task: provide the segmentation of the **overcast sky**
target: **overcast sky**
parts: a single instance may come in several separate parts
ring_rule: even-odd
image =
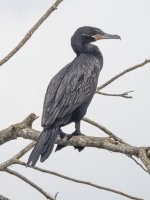
[[[112,40],[98,41],[97,44],[103,54],[104,60],[104,66],[99,79],[99,85],[103,83],[118,73],[127,68],[142,62],[146,59],[150,58],[150,0],[128,0],[124,1],[116,0],[64,0],[56,11],[50,16],[21,50],[10,60],[0,68],[0,129],[3,129],[14,123],[22,121],[27,115],[33,112],[41,117],[42,111],[44,95],[48,84],[50,80],[58,71],[75,57],[75,55],[71,48],[70,41],[71,36],[78,27],[87,25],[97,27],[108,33],[117,34],[121,36],[122,40]],[[150,64],[132,72],[119,79],[103,90],[103,92],[118,93],[134,90],[133,99],[125,99],[117,97],[108,97],[97,95],[96,94],[89,108],[86,116],[98,122],[106,127],[130,144],[140,146],[150,146],[149,119],[150,121]],[[148,175],[130,159],[123,155],[93,148],[86,148],[83,152],[79,153],[75,151],[70,146],[61,151],[52,154],[50,158],[43,163],[38,163],[37,166],[62,173],[69,176],[89,181],[123,191],[132,195],[142,197],[146,200],[150,199],[150,180]],[[29,0],[24,1],[16,0],[0,0],[0,23],[1,27],[0,40],[0,59],[2,59],[22,38],[26,33],[50,6],[55,1]],[[56,177],[44,174],[19,166],[10,167],[25,175],[42,187],[51,194],[59,193],[57,200],[75,200],[80,199],[93,200],[123,200],[125,197],[64,180]],[[3,172],[0,172],[0,193],[8,197],[12,200],[24,200],[28,199],[37,200],[44,200],[45,198],[37,191],[18,179]],[[0,147],[0,162],[7,160],[30,142],[30,141],[19,139],[8,143]],[[97,136],[105,136],[102,132],[88,125],[83,122],[81,128],[82,132],[88,135]],[[40,123],[40,117],[34,124],[35,129],[41,130]],[[64,129],[69,133],[75,128],[72,124]],[[22,160],[27,161],[28,153]]]

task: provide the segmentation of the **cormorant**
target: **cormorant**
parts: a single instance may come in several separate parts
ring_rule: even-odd
[[[62,127],[75,121],[75,130],[72,135],[80,135],[80,122],[83,117],[86,113],[88,107],[91,101],[96,90],[99,74],[102,68],[103,64],[103,58],[101,53],[97,46],[90,43],[103,39],[120,39],[120,36],[108,34],[99,29],[94,27],[85,26],[77,29],[73,35],[71,39],[71,44],[76,56],[74,60],[68,64],[63,68],[53,77],[48,86],[45,97],[43,109],[42,122],[43,131],[42,131],[34,148],[28,160],[27,165],[34,166],[39,158],[41,162],[45,161],[49,156],[53,150],[54,144],[58,134],[63,135],[61,128]],[[58,145],[56,149],[57,150],[61,149],[64,146]]]

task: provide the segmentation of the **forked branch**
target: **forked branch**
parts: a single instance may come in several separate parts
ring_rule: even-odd
[[[98,91],[95,93],[105,96],[118,97],[128,98],[126,99],[131,99],[132,97],[132,96],[128,94],[135,91],[133,91],[126,92],[119,94],[114,94],[106,93]]]
[[[82,119],[88,123],[98,128],[110,136],[108,137],[97,137],[83,136],[73,137],[68,140],[65,138],[61,139],[58,137],[55,144],[59,144],[69,146],[93,147],[101,149],[105,149],[113,152],[117,152],[122,153],[131,158],[135,157],[140,159],[144,165],[145,165],[146,169],[134,159],[135,162],[146,171],[150,173],[150,149],[147,147],[136,147],[129,144],[124,141],[115,134],[103,126],[94,121],[87,118]],[[1,145],[11,140],[13,140],[19,137],[22,137],[26,139],[35,140],[39,137],[40,132],[36,130],[32,129],[32,124],[35,119],[37,119],[36,115],[32,113],[24,120],[20,123],[15,124],[1,131],[0,132],[0,145]],[[34,142],[33,142],[13,157],[0,165],[0,171],[5,171],[18,177],[37,189],[46,197],[50,199],[56,199],[52,197],[42,189],[40,188],[25,177],[18,173],[7,168],[14,164],[23,164],[19,159],[34,146]],[[125,196],[131,199],[140,200],[142,199],[123,193],[119,191],[108,188],[101,186],[85,181],[79,180],[59,174],[55,172],[51,172],[43,169],[35,168],[46,173],[50,173],[69,180],[76,182],[85,184],[90,186],[109,191]],[[99,91],[121,76],[128,72],[143,66],[150,62],[150,60],[146,60],[146,61],[133,67],[129,68],[121,73],[117,75],[99,87],[97,89],[97,93],[101,93]],[[128,95],[128,93],[123,93],[124,96]]]
[[[19,173],[13,170],[8,169],[7,167],[4,171],[8,173],[17,177],[25,182],[31,186],[36,189],[41,193],[48,199],[51,200],[55,200],[53,197],[46,192],[40,187],[38,186],[27,178]]]
[[[79,137],[73,137],[72,139],[68,140],[65,138],[62,140],[58,137],[56,143],[75,146],[85,146],[101,148],[107,149],[113,151],[113,147],[116,152],[123,151],[125,154],[130,152],[127,151],[136,151],[134,152],[137,156],[138,152],[138,147],[133,147],[125,143],[125,142],[121,144],[122,143],[117,140],[116,139],[119,138],[105,128],[104,128],[100,130],[102,130],[109,133],[109,134],[112,138],[106,137],[100,138],[83,136]],[[32,129],[32,125],[33,121],[38,117],[36,115],[32,113],[24,120],[20,123],[10,126],[14,128],[7,128],[8,129],[1,131],[3,136],[5,132],[6,133],[5,138],[7,142],[11,139],[15,139],[18,137],[28,138],[29,135],[29,139],[35,140],[37,139],[39,135],[39,131],[37,131]],[[26,164],[19,160],[22,156],[26,153],[34,146],[35,142],[33,142],[30,144],[10,159],[1,164],[0,165],[0,171],[6,171],[6,172],[14,175],[26,182],[43,194],[46,198],[51,199],[55,199],[55,198],[51,196],[41,188],[31,181],[25,177],[18,173],[12,170],[8,169],[8,167],[14,164],[20,164],[26,166]],[[115,193],[126,197],[130,199],[141,200],[143,199],[136,197],[127,194],[123,192],[119,191],[106,187],[102,186],[86,181],[75,179],[61,174],[36,167],[35,168],[36,170],[47,173],[55,175],[68,180],[87,185],[100,189],[101,189]],[[12,137],[8,139],[6,139],[6,134],[9,138],[10,137],[10,133],[8,133],[8,130],[12,131],[12,129],[13,129],[13,133],[15,137]],[[101,128],[101,126],[97,124],[96,124],[98,128]],[[4,144],[4,142],[3,137],[0,137],[0,140],[1,138]],[[130,147],[134,149],[130,150],[128,148]],[[122,146],[119,145],[127,145],[125,146],[120,147]],[[121,148],[123,147],[125,149],[124,150]],[[89,119],[87,120],[91,122]],[[122,141],[121,139],[118,140]],[[113,139],[115,137],[115,140]]]
[[[146,59],[145,61],[132,67],[128,68],[120,73],[113,77],[109,80],[103,84],[101,86],[97,87],[96,93],[100,92],[99,91],[107,86],[117,79],[126,74],[138,68],[142,67],[147,64],[150,63],[150,59]]]
[[[67,176],[64,175],[59,173],[47,170],[37,167],[33,167],[34,170],[35,168],[35,170],[49,174],[60,177],[61,178],[74,182],[90,186],[95,188],[100,189],[114,193],[124,196],[130,199],[139,200],[143,200],[143,199],[132,196],[120,191],[106,187],[98,185],[88,181],[85,181],[77,179]],[[26,163],[22,162],[19,161],[18,164],[25,166],[26,166]]]

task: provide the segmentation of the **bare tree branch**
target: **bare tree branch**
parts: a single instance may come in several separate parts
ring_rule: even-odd
[[[146,59],[145,61],[141,63],[129,68],[118,74],[103,84],[101,86],[97,87],[96,93],[97,93],[102,89],[107,86],[120,77],[127,73],[136,69],[140,67],[142,67],[147,64],[150,63],[150,59]]]
[[[97,94],[98,94],[106,96],[120,97],[121,97],[130,99],[134,97],[130,96],[129,97],[129,93],[134,92],[134,91],[125,92],[121,94],[113,94],[100,92],[98,90]]]
[[[84,121],[98,128],[114,139],[117,141],[118,141],[124,144],[128,144],[127,143],[113,133],[105,127],[94,121],[86,117],[84,117],[83,120]]]
[[[113,133],[109,130],[103,126],[96,122],[88,118],[84,117],[83,120],[84,121],[98,128],[107,134],[111,137],[115,139],[115,140],[120,142],[124,144],[128,144],[127,145],[129,144],[127,143]],[[135,158],[134,159],[132,155],[126,155],[131,159],[139,166],[145,171],[148,172],[148,170],[146,170]]]
[[[139,163],[133,156],[129,155],[126,155],[131,159],[139,166],[146,172],[148,173],[148,170],[147,170],[142,166],[143,165]]]
[[[18,137],[19,137],[20,130],[23,130],[25,128],[27,131],[28,129],[28,128],[32,127],[32,125],[33,121],[37,119],[38,117],[33,113],[31,113],[31,114],[20,123],[19,123],[12,125],[9,127],[5,129],[0,131],[0,145],[2,145],[4,143],[8,142],[8,141],[16,139]],[[35,140],[33,139],[32,138],[32,133],[30,133],[31,138],[28,139]],[[23,134],[26,139],[26,134],[25,133]],[[34,128],[33,131],[34,133]],[[37,130],[36,133],[37,135]],[[28,136],[27,139],[29,136],[28,134]],[[16,134],[17,132],[17,136]],[[35,134],[34,135],[35,137]],[[38,135],[37,136],[38,138]]]
[[[119,152],[129,156],[134,154],[137,158],[139,157],[146,166],[146,167],[149,171],[149,166],[144,163],[148,162],[149,158],[144,156],[143,158],[143,154],[142,152],[140,157],[139,152],[141,152],[141,149],[146,152],[147,147],[135,147],[130,145],[126,143],[121,139],[117,137],[117,136],[107,129],[99,124],[87,118],[84,118],[84,122],[85,121],[97,127],[105,132],[110,136],[113,138],[105,137],[95,137],[79,136],[73,137],[69,140],[68,141],[66,137],[61,140],[58,136],[56,143],[59,144],[74,146],[89,147],[93,147],[106,149],[110,151]],[[27,139],[37,140],[38,137],[40,132],[35,130],[31,128],[33,121],[38,118],[37,117],[36,115],[32,113],[24,120],[20,123],[15,124],[4,130],[0,132],[0,143],[3,144],[11,139],[15,139],[18,137],[29,138]],[[30,144],[10,159],[1,164],[0,165],[0,171],[5,171],[18,177],[37,189],[39,188],[38,186],[33,183],[25,177],[22,176],[22,175],[7,168],[13,164],[19,164],[26,165],[18,159],[20,158],[34,146],[35,142],[33,142]],[[97,185],[89,182],[71,178],[60,174],[43,169],[35,167],[34,169],[47,173],[55,175],[72,181],[85,184],[94,187],[112,192],[128,197],[128,198],[133,199],[140,200],[140,198],[135,197],[113,189]],[[14,137],[10,136],[9,130],[12,134],[12,129],[13,131],[13,136]],[[5,132],[5,142],[3,136]],[[44,194],[47,195],[47,192],[46,194],[44,190]],[[8,135],[9,139],[7,137]]]
[[[33,148],[33,147],[35,144],[35,142],[30,143],[28,146],[27,146],[14,156],[10,159],[0,164],[0,171],[2,171],[13,164],[18,163],[18,159],[20,158],[25,154],[32,148]]]
[[[51,171],[37,167],[34,167],[32,168],[38,171],[42,172],[56,176],[57,176],[64,179],[78,183],[79,183],[90,186],[100,189],[111,192],[124,196],[130,199],[139,200],[143,200],[140,198],[138,198],[127,194],[120,191],[116,190],[106,187],[95,184],[91,182],[81,180],[77,179],[67,176],[61,174],[56,172]],[[26,163],[19,161],[18,160],[18,164],[25,166],[26,166]]]
[[[69,140],[68,141],[65,137],[62,141],[59,137],[56,142],[58,144],[65,145],[87,147],[94,147],[99,148],[106,149],[110,151],[123,153],[131,158],[144,170],[149,172],[150,174],[150,150],[146,147],[135,147],[128,144],[120,138],[107,129],[96,122],[87,118],[84,118],[83,120],[98,128],[103,131],[111,137],[112,138],[106,138],[81,136],[79,137],[73,137]],[[27,139],[36,140],[39,136],[40,132],[35,130],[31,128],[33,121],[38,117],[34,114],[30,114],[27,118],[20,123],[11,126],[4,130],[0,131],[0,143],[1,145],[9,141],[17,138],[18,137],[22,137]],[[18,162],[19,162],[19,158],[31,148],[34,144],[32,143],[31,145],[21,152],[20,152],[12,158],[5,162],[0,165],[0,170],[4,170],[12,174],[17,176],[31,185],[37,189],[38,189],[38,186],[34,185],[32,182],[16,172],[9,170],[7,167]],[[112,82],[118,78],[126,73],[144,65],[150,62],[150,60],[146,60],[145,62],[130,68],[124,71],[111,79],[101,86],[97,88],[97,93],[100,93],[99,90],[105,87]],[[100,189],[104,189],[113,192],[123,195],[129,198],[136,199],[140,199],[135,197],[133,198],[129,195],[123,193],[119,191],[114,190],[100,186],[93,184],[93,183],[89,183],[92,184],[91,186],[96,187]],[[133,158],[132,156],[134,156],[141,159],[142,163],[145,165],[146,169]],[[127,93],[123,93],[119,95],[127,96],[129,94]],[[87,182],[79,180],[77,181],[84,182],[84,184],[90,184]],[[106,93],[102,93],[103,95],[107,95]],[[48,194],[44,192],[45,196],[46,195]]]
[[[46,12],[36,23],[27,33],[24,37],[14,49],[0,61],[0,66],[1,66],[11,58],[14,54],[18,52],[25,43],[30,39],[33,34],[39,27],[49,16],[53,11],[57,9],[58,5],[64,0],[57,0]]]
[[[145,147],[138,147],[132,146],[124,141],[106,128],[95,122],[87,118],[85,118],[82,120],[98,128],[103,131],[111,137],[91,137],[85,136],[73,137],[69,140],[66,138],[61,139],[58,137],[55,144],[59,144],[69,146],[93,147],[101,149],[105,149],[113,152],[117,152],[122,153],[126,155],[130,158],[144,170],[150,174],[150,152],[149,148]],[[13,140],[19,137],[22,137],[26,139],[36,140],[39,136],[40,132],[32,129],[32,122],[38,117],[34,114],[31,114],[24,120],[20,123],[11,126],[4,130],[0,131],[0,145],[1,145],[11,140]],[[46,192],[40,187],[19,173],[15,171],[9,169],[8,167],[14,164],[20,164],[25,166],[27,165],[19,160],[19,159],[32,148],[36,144],[33,142],[26,147],[10,159],[0,164],[0,171],[4,171],[8,173],[17,177],[30,185],[36,189],[48,199],[51,200],[56,200],[58,193],[53,197]],[[53,11],[57,9],[58,5],[64,0],[56,0],[55,2],[47,11],[37,22],[27,33],[24,37],[14,49],[0,61],[0,67],[11,58],[16,53],[21,49],[26,42],[30,39],[33,34],[39,27],[49,16]],[[140,198],[134,197],[125,193],[106,187],[101,186],[90,182],[72,178],[58,173],[36,167],[33,168],[39,171],[57,176],[71,181],[83,184],[111,192],[119,194],[126,197],[130,199],[139,200],[143,200]],[[150,63],[150,59],[144,61],[144,62],[127,69],[112,78],[108,81],[102,85],[98,87],[96,93],[107,96],[114,96],[126,98],[132,98],[132,96],[129,96],[129,93],[134,91],[125,92],[121,94],[112,94],[100,92],[100,90],[107,86],[114,81],[125,74],[138,68]],[[140,159],[146,168],[146,169],[136,160],[133,156]],[[1,195],[0,196],[0,200],[9,200],[9,199]]]
[[[33,168],[39,171],[54,175],[71,181],[84,184],[104,190],[108,191],[122,195],[131,199],[140,200],[142,199],[135,197],[134,197],[125,193],[107,187],[96,185],[96,184],[85,181],[80,180],[76,179],[66,176],[63,175],[58,173],[43,169],[36,167]],[[18,159],[20,158],[26,153],[34,146],[35,142],[32,142],[18,153],[10,159],[1,164],[0,165],[0,171],[7,171],[9,173],[7,170],[9,166],[13,165],[14,164],[19,164],[25,166],[26,166],[26,163],[23,162]],[[22,179],[22,175],[18,174],[17,172],[13,172],[13,176],[14,175],[18,177]],[[30,180],[26,179],[26,181],[23,179],[26,182],[33,186],[34,183],[30,184],[31,182]],[[55,198],[56,199],[58,193],[56,193]],[[36,184],[36,189],[39,188]],[[12,175],[12,170],[11,173]]]
[[[1,164],[0,165],[0,171],[5,171],[16,176],[24,181],[36,189],[41,193],[48,199],[50,200],[54,200],[57,199],[50,196],[50,195],[41,188],[34,183],[30,181],[30,180],[18,173],[7,168],[10,166],[14,164],[18,164],[19,162],[19,158],[20,158],[30,150],[35,144],[35,142],[33,142],[28,145],[18,153],[10,159]],[[28,119],[27,117],[26,119]],[[25,119],[24,121],[26,121]]]
[[[2,195],[0,195],[0,200],[10,200]]]
[[[47,199],[52,200],[56,200],[41,188],[31,181],[19,173],[15,171],[11,170],[7,168],[4,170],[4,171],[8,173],[17,177],[27,183],[33,187],[46,197]]]
[[[148,148],[147,153],[147,157],[150,158],[150,148]]]
[[[131,155],[141,159],[141,160],[146,167],[149,172],[150,172],[149,158],[148,155],[149,155],[147,152],[147,155],[142,153],[140,154],[139,155],[141,148],[148,152],[147,147],[136,147],[129,144],[128,144],[111,132],[106,129],[106,128],[99,125],[100,124],[95,124],[96,126],[104,131],[112,137],[101,137],[81,136],[75,136],[68,140],[65,136],[62,140],[59,136],[57,137],[56,144],[58,144],[68,146],[92,147],[103,149],[114,152],[118,152],[127,155]],[[16,139],[18,137],[22,137],[26,139],[36,140],[39,136],[40,132],[33,129],[29,126],[26,126],[26,122],[27,122],[34,121],[33,119],[37,118],[35,114],[31,114],[22,122],[11,126],[9,126],[14,128],[8,128],[0,132],[0,144],[4,144],[6,142],[10,140]],[[116,138],[114,139],[116,140],[112,139],[113,138]],[[89,118],[88,121],[89,123]]]
[[[59,144],[67,146],[72,146],[91,147],[100,148],[110,150],[108,151],[119,152],[125,154],[134,155],[137,157],[139,153],[139,148],[141,147],[136,147],[126,144],[114,140],[109,137],[100,137],[82,136],[75,136],[68,140],[65,136],[63,139],[59,139],[59,135],[56,141],[56,144]],[[21,129],[15,125],[16,128],[13,134],[16,136],[12,138],[12,136],[10,139],[10,133],[6,133],[5,137],[6,141],[5,142],[2,136],[1,138],[1,132],[0,135],[0,142],[3,141],[3,143],[7,142],[8,141],[7,136],[8,136],[10,141],[11,140],[18,138],[16,137],[22,137],[26,139],[37,140],[37,139],[39,136],[40,132],[35,130],[31,128],[25,128]],[[20,122],[19,125],[20,127]],[[3,131],[5,132],[4,129]]]

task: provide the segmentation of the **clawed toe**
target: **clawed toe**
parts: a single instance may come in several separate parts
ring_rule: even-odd
[[[65,133],[61,130],[60,129],[59,135],[61,139],[62,139],[67,136],[69,135]]]
[[[61,130],[60,129],[59,135],[62,140],[64,137],[67,137],[67,134],[65,133]],[[67,146],[63,145],[60,145],[58,144],[55,150],[55,152],[60,150],[65,147]]]
[[[76,149],[80,152],[86,147],[74,146],[75,151]]]
[[[60,150],[65,147],[67,146],[63,145],[57,145],[56,150],[55,148],[55,152]]]
[[[80,132],[77,132],[76,130],[71,134],[67,135],[67,140],[71,139],[73,136],[78,136],[85,135]]]
[[[82,136],[80,135],[84,136],[84,134],[82,134],[82,133],[77,131],[76,129],[73,133],[67,136],[67,140],[71,139],[73,136]],[[74,146],[74,149],[77,149],[80,153],[84,148],[85,147],[76,146]]]

